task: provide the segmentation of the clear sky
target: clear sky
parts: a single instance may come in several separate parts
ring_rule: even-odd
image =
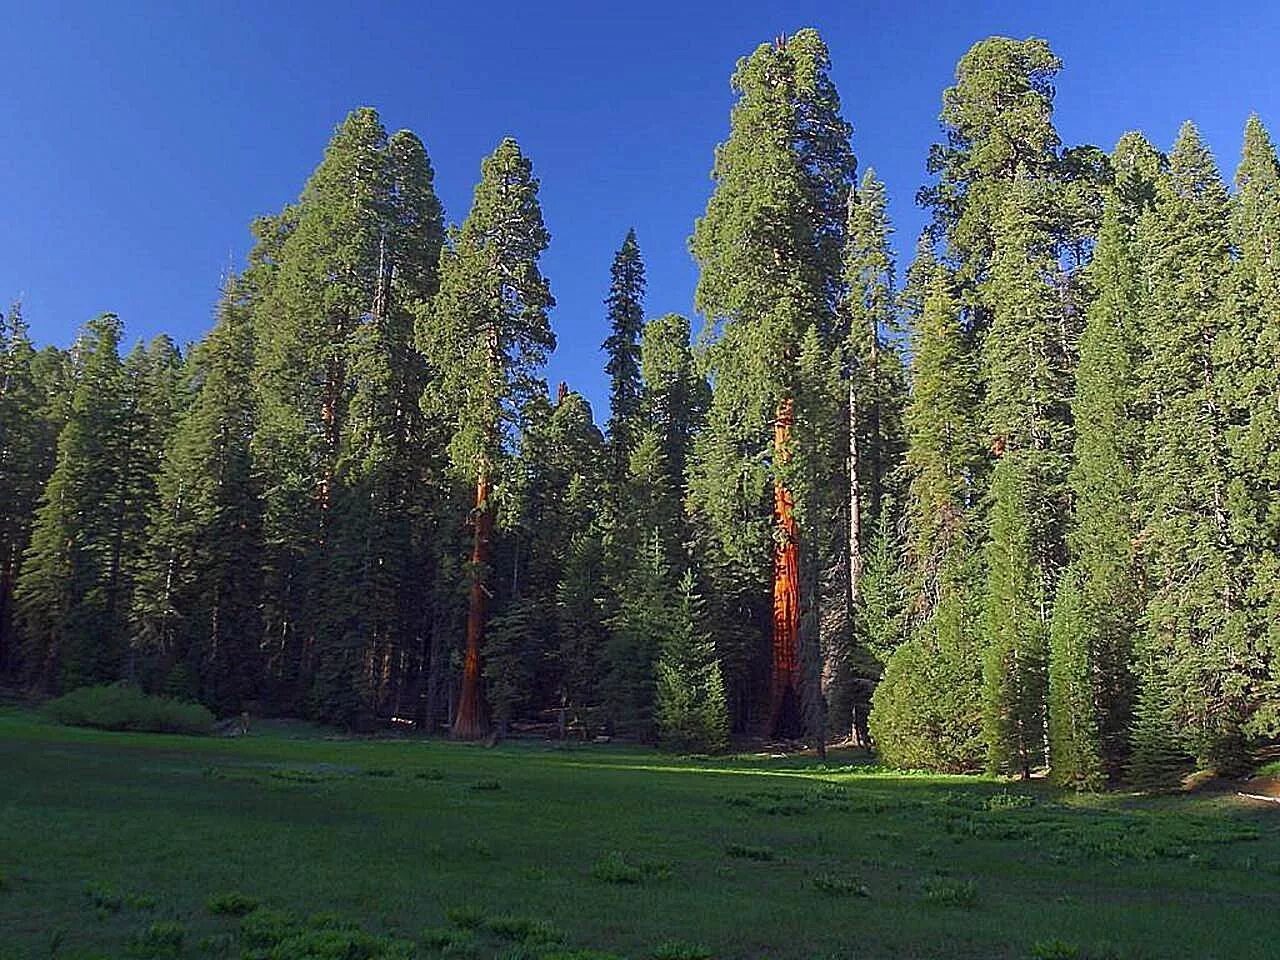
[[[547,374],[585,392],[604,420],[603,309],[611,257],[629,226],[636,227],[649,275],[648,313],[691,312],[695,272],[686,239],[708,196],[713,146],[726,135],[734,60],[780,33],[814,25],[826,38],[861,168],[873,165],[888,185],[899,250],[905,258],[925,217],[914,203],[929,145],[937,138],[940,97],[965,49],[986,35],[1045,36],[1066,65],[1058,80],[1057,122],[1064,141],[1111,147],[1122,132],[1137,127],[1166,149],[1183,118],[1195,119],[1228,175],[1236,165],[1244,120],[1252,110],[1280,135],[1280,4],[1234,3],[1230,15],[1191,0],[1085,2],[757,2],[510,2],[489,0],[345,3],[0,0],[0,301],[20,296],[37,340],[66,344],[83,321],[107,309],[121,314],[131,339],[166,331],[185,343],[207,330],[221,275],[248,251],[248,221],[295,199],[337,122],[354,106],[374,105],[390,130],[409,127],[425,140],[450,222],[464,218],[482,157],[505,135],[514,135],[534,161],[552,244],[543,264],[559,304],[552,317],[560,343]]]

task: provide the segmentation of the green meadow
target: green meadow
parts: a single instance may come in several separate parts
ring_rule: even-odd
[[[789,757],[684,758],[627,748],[512,744],[492,749],[436,741],[327,739],[312,730],[281,728],[232,739],[110,733],[58,727],[24,713],[0,715],[0,926],[3,958],[204,957],[339,960],[386,958],[720,958],[1273,958],[1280,942],[1280,818],[1226,794],[1157,799],[1068,796],[1042,786],[969,778],[891,774],[853,753],[819,762]]]

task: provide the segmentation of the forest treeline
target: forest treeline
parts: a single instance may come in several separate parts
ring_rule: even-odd
[[[884,761],[903,767],[1030,774],[1047,768],[1058,782],[1090,789],[1121,779],[1158,787],[1199,766],[1233,773],[1280,731],[1280,164],[1262,123],[1250,117],[1232,190],[1190,122],[1167,153],[1132,132],[1111,150],[1063,144],[1052,122],[1058,59],[1044,40],[983,39],[960,60],[918,199],[933,215],[907,270],[895,264],[883,184],[857,166],[823,40],[805,29],[758,48],[737,64],[728,138],[715,149],[712,197],[691,231],[700,332],[679,314],[646,319],[644,265],[634,231],[616,252],[601,324],[611,402],[603,431],[582,395],[544,382],[554,298],[539,261],[548,244],[532,162],[510,138],[483,161],[470,212],[448,230],[424,144],[410,131],[388,134],[373,109],[356,109],[338,128],[297,202],[252,224],[256,243],[240,273],[226,280],[212,331],[187,351],[165,336],[122,353],[123,325],[113,314],[90,320],[70,350],[35,347],[17,306],[0,329],[0,658],[9,677],[49,692],[121,679],[230,712],[253,708],[363,727],[392,717],[473,739],[526,723],[717,750],[733,735],[873,741]]]

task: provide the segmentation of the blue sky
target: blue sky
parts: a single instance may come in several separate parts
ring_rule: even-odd
[[[708,197],[713,148],[726,132],[735,59],[782,32],[815,25],[826,37],[861,167],[874,166],[888,186],[900,253],[909,253],[925,217],[914,205],[939,107],[957,60],[974,41],[991,34],[1046,36],[1066,65],[1058,81],[1057,122],[1064,141],[1111,147],[1122,132],[1136,127],[1167,148],[1183,118],[1195,119],[1228,175],[1236,166],[1244,118],[1254,110],[1280,135],[1280,4],[1236,4],[1230,17],[1193,2],[963,3],[861,2],[609,3],[408,2],[404,3],[0,2],[0,301],[20,296],[37,340],[65,344],[88,317],[108,309],[121,314],[131,339],[168,331],[182,342],[199,337],[208,327],[221,274],[244,259],[250,219],[296,197],[336,123],[355,105],[375,105],[389,129],[412,128],[426,141],[449,220],[464,218],[481,159],[505,135],[514,135],[534,161],[553,244],[543,262],[559,305],[552,317],[561,343],[547,373],[588,394],[603,421],[605,384],[598,347],[606,335],[602,305],[612,255],[629,226],[636,227],[649,273],[648,313],[690,312],[696,274],[686,240]]]

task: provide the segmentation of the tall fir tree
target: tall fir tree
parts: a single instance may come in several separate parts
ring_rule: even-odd
[[[1142,711],[1135,732],[1135,766],[1151,765],[1150,746],[1173,739],[1200,762],[1228,771],[1243,760],[1243,726],[1247,718],[1242,668],[1248,660],[1248,630],[1243,604],[1243,556],[1232,536],[1228,498],[1232,480],[1227,447],[1231,371],[1222,369],[1220,351],[1231,330],[1226,295],[1231,268],[1229,196],[1214,163],[1193,124],[1186,123],[1170,155],[1168,176],[1160,181],[1153,209],[1140,220],[1143,268],[1142,326],[1149,350],[1140,371],[1143,400],[1150,405],[1140,486],[1146,523],[1141,535],[1150,599],[1147,608],[1147,635],[1139,652]],[[1162,730],[1143,726],[1159,722]]]
[[[669,746],[683,750],[717,751],[728,746],[728,717],[723,683],[712,640],[703,628],[701,600],[697,594],[692,571],[686,571],[678,584],[667,633],[661,640],[656,666],[656,714],[660,741]]]
[[[1050,636],[1048,717],[1051,773],[1057,783],[1096,790],[1117,774],[1128,753],[1128,731],[1134,705],[1133,650],[1143,611],[1143,588],[1134,548],[1142,516],[1137,512],[1142,422],[1136,378],[1143,351],[1138,305],[1142,294],[1134,228],[1152,201],[1161,165],[1159,153],[1138,133],[1122,136],[1111,157],[1115,176],[1088,276],[1094,295],[1080,344],[1072,407],[1075,435],[1069,483],[1073,506],[1068,563],[1056,595]]]
[[[46,401],[37,369],[39,355],[32,344],[20,305],[15,302],[7,316],[0,314],[0,676],[8,675],[18,667],[18,639],[14,593],[21,574],[22,556],[30,538],[34,514],[47,477],[49,425],[46,415]]]
[[[1045,760],[1048,633],[1052,596],[1062,558],[1063,523],[1066,513],[1065,482],[1071,441],[1069,404],[1071,392],[1069,345],[1063,342],[1062,302],[1058,292],[1059,257],[1052,233],[1036,214],[1037,187],[1020,179],[1007,188],[996,235],[990,273],[980,292],[992,319],[982,348],[983,420],[996,460],[991,474],[984,670],[984,725],[991,769],[1018,771],[1025,777]]]
[[[1240,664],[1252,714],[1248,724],[1250,736],[1273,736],[1280,732],[1280,368],[1280,268],[1275,253],[1280,240],[1280,167],[1273,142],[1257,116],[1251,116],[1246,124],[1242,159],[1236,175],[1237,195],[1233,219],[1233,243],[1238,253],[1233,274],[1233,301],[1238,317],[1223,348],[1229,366],[1228,385],[1234,385],[1232,425],[1227,436],[1234,474],[1230,496],[1233,535],[1241,546],[1245,567],[1244,584],[1249,642],[1246,661]]]
[[[126,653],[122,625],[112,614],[124,611],[119,597],[120,581],[111,582],[123,510],[124,453],[129,433],[127,387],[119,353],[122,325],[116,316],[107,314],[88,322],[73,347],[74,387],[65,424],[59,434],[56,465],[42,493],[16,594],[25,647],[24,661],[30,680],[48,688],[69,688],[119,678]]]
[[[906,508],[909,575],[905,640],[892,651],[872,701],[871,732],[885,761],[897,766],[952,770],[971,770],[983,760],[981,677],[982,673],[978,579],[982,574],[978,504],[985,458],[976,421],[977,362],[967,341],[952,278],[924,247],[913,270],[923,299],[912,342],[911,398],[906,411],[908,498]]]
[[[610,333],[603,345],[607,355],[605,371],[610,378],[610,416],[607,429],[612,467],[611,479],[615,485],[621,482],[628,468],[631,451],[634,447],[640,425],[641,383],[640,342],[644,324],[643,300],[645,289],[644,266],[634,229],[630,229],[614,258],[610,273],[610,289],[606,302]]]
[[[175,676],[188,675],[200,700],[221,712],[237,712],[259,692],[261,680],[259,590],[261,506],[250,453],[255,421],[252,310],[241,284],[231,281],[224,292],[215,326],[189,360],[196,389],[168,444],[157,479],[157,498],[151,513],[133,609],[136,636],[149,662],[147,672],[160,684]]]
[[[440,370],[439,383],[424,399],[429,409],[441,411],[453,429],[448,451],[455,470],[474,487],[473,538],[469,576],[471,583],[461,692],[452,730],[454,736],[470,740],[484,735],[487,727],[481,687],[481,655],[487,611],[486,594],[494,513],[493,488],[514,429],[520,427],[525,403],[545,388],[539,376],[546,357],[556,344],[546,313],[554,304],[547,281],[538,270],[538,260],[550,241],[537,199],[538,185],[530,162],[513,139],[505,139],[483,163],[470,214],[441,255],[440,289],[424,318],[422,348]]]

